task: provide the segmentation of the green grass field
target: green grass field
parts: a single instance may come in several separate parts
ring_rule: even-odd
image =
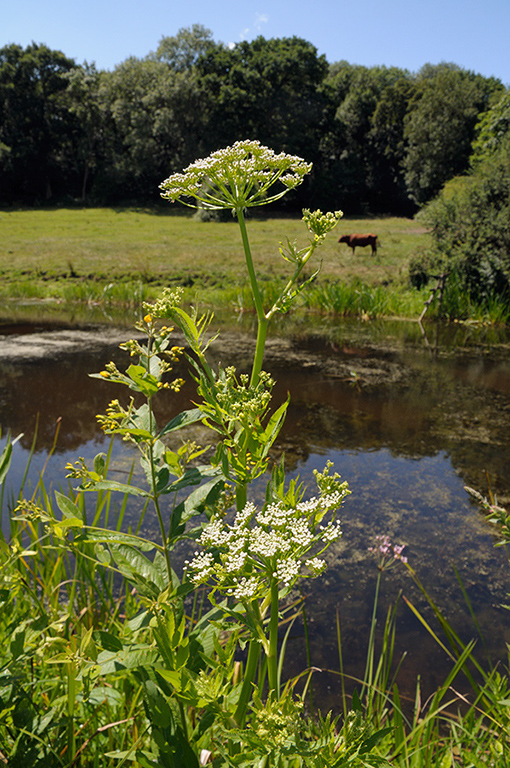
[[[63,284],[87,281],[136,280],[159,284],[178,283],[200,287],[228,288],[245,282],[245,270],[239,232],[235,222],[219,223],[201,223],[169,206],[168,211],[101,208],[0,211],[0,271],[2,278],[1,295],[16,295],[24,283],[34,293],[62,295]],[[429,238],[424,229],[408,218],[389,218],[341,221],[319,252],[322,263],[320,282],[349,281],[356,277],[371,285],[406,282],[409,258],[427,247]],[[278,252],[279,242],[288,239],[305,245],[307,233],[300,218],[260,217],[248,220],[249,234],[257,269],[262,279],[280,279],[288,274],[287,265]],[[352,232],[373,232],[379,236],[381,246],[376,257],[372,257],[369,248],[358,249],[354,258],[348,246],[337,242],[340,235]]]

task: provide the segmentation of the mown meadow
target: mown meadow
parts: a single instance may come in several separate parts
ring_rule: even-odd
[[[246,302],[244,288],[248,285],[235,220],[202,222],[186,212],[160,209],[64,208],[40,210],[5,210],[0,213],[2,237],[0,247],[1,299],[52,299],[65,302],[84,302],[127,303],[154,296],[163,285],[184,286],[186,298],[193,298],[199,289],[202,302],[218,305],[233,305]],[[348,247],[332,238],[322,246],[309,273],[321,265],[316,286],[360,284],[372,289],[382,285],[401,296],[408,290],[408,261],[427,247],[429,237],[423,227],[406,218],[343,219],[338,234],[369,231],[378,234],[380,246],[377,256],[372,258],[369,248],[357,249],[355,256]],[[265,216],[257,211],[248,222],[253,253],[262,288],[267,290],[286,277],[285,264],[279,253],[279,241],[304,241],[306,231],[299,217]]]
[[[57,314],[72,310],[74,315],[87,308],[102,307],[121,318],[124,308],[140,309],[142,301],[156,298],[163,286],[182,286],[185,300],[214,308],[253,312],[253,304],[239,247],[241,240],[234,220],[204,222],[181,209],[88,208],[0,210],[1,241],[0,246],[0,299],[3,316],[22,317],[23,307],[42,299],[41,312]],[[321,246],[313,261],[302,274],[305,280],[320,266],[320,270],[293,308],[332,315],[368,318],[385,317],[419,318],[437,281],[418,289],[410,286],[409,263],[424,258],[432,242],[426,227],[410,218],[389,217],[343,218],[337,233],[372,232],[378,236],[379,247],[375,257],[368,248],[357,248],[355,254],[335,236]],[[282,243],[303,241],[306,233],[299,216],[266,215],[257,210],[247,222],[262,295],[269,304],[287,275],[279,250]],[[485,298],[477,303],[452,277],[447,283],[440,305],[436,294],[426,316],[494,323],[508,323],[510,309],[504,297]]]
[[[318,712],[310,692],[315,658],[293,679],[285,679],[284,658],[293,624],[300,616],[306,630],[306,612],[299,586],[305,579],[321,578],[327,568],[326,552],[343,535],[338,515],[350,489],[329,461],[314,473],[314,489],[286,478],[284,458],[273,465],[270,452],[284,422],[288,400],[273,410],[270,398],[275,381],[263,369],[266,335],[273,318],[316,290],[315,265],[322,258],[325,285],[348,282],[359,259],[365,270],[352,284],[355,293],[404,285],[410,238],[421,248],[426,235],[407,220],[386,220],[386,232],[377,232],[388,256],[351,255],[334,243],[346,225],[337,213],[305,212],[303,221],[256,218],[246,221],[244,211],[265,203],[265,196],[285,172],[286,183],[278,198],[300,183],[308,168],[298,157],[275,154],[254,142],[242,142],[207,159],[207,184],[201,184],[204,165],[187,170],[191,187],[182,187],[182,176],[166,180],[165,195],[171,201],[187,195],[218,208],[236,211],[237,222],[203,224],[183,217],[131,211],[120,243],[113,222],[123,211],[78,212],[95,231],[90,243],[69,223],[77,212],[41,212],[40,232],[28,218],[22,235],[23,211],[1,214],[12,226],[2,265],[6,283],[48,286],[46,297],[67,281],[93,284],[96,267],[106,281],[125,276],[124,251],[138,279],[169,282],[154,301],[144,301],[136,337],[122,344],[132,362],[122,371],[111,361],[92,375],[115,385],[107,411],[97,417],[104,433],[130,442],[138,449],[143,482],[110,478],[108,453],[99,453],[89,466],[79,456],[67,466],[69,486],[50,492],[44,485],[44,469],[35,489],[21,489],[18,498],[0,497],[9,512],[10,531],[0,539],[0,764],[40,768],[132,765],[136,768],[188,768],[233,766],[267,768],[398,766],[402,768],[506,766],[510,758],[508,707],[510,684],[505,667],[483,666],[474,651],[475,642],[461,640],[407,562],[403,546],[382,535],[373,547],[379,571],[364,674],[353,686],[343,677],[343,638],[338,630],[340,712]],[[377,630],[378,596],[382,575],[392,567],[407,568],[434,613],[434,627],[416,612],[451,662],[451,671],[433,694],[424,701],[418,678],[414,700],[402,702],[396,679],[398,661],[393,655],[397,609],[391,608]],[[212,367],[207,354],[215,330],[211,313],[187,307],[182,281],[193,291],[218,275],[221,291],[235,281],[238,307],[248,296],[258,330],[250,373],[240,374],[231,365]],[[184,355],[197,387],[196,401],[165,424],[158,423],[156,402],[161,390],[179,391],[183,383],[172,370]],[[139,529],[120,530],[130,496],[140,498],[158,520],[158,537],[147,540]],[[167,439],[197,422],[206,426],[215,438],[212,452],[184,437],[179,448]],[[504,542],[509,538],[507,512],[474,493]],[[175,568],[175,550],[184,540],[194,547],[182,570]],[[4,484],[12,454],[13,435],[0,457],[0,483]],[[265,499],[256,505],[249,494],[253,481],[266,477]],[[461,675],[470,683],[470,695],[456,693],[456,680]],[[185,350],[173,343],[172,326],[186,338]],[[152,235],[133,234],[153,220]],[[35,240],[30,259],[22,250]]]

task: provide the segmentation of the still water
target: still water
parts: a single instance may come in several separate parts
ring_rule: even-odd
[[[285,451],[288,473],[312,484],[314,470],[330,459],[352,491],[342,510],[343,537],[329,552],[329,569],[321,579],[304,581],[313,664],[325,671],[316,675],[324,706],[339,704],[337,614],[342,630],[345,669],[354,676],[362,672],[377,569],[368,550],[377,534],[388,534],[395,543],[405,544],[409,562],[463,640],[478,636],[455,573],[456,568],[483,632],[486,646],[493,659],[505,658],[505,642],[510,640],[510,613],[502,608],[510,583],[505,548],[495,546],[494,532],[463,489],[468,484],[486,494],[488,481],[502,506],[510,503],[510,341],[508,335],[493,330],[458,326],[422,329],[415,323],[344,323],[295,318],[272,331],[265,367],[276,377],[275,402],[281,402],[291,392],[291,403],[274,457]],[[60,425],[55,451],[44,473],[47,487],[66,486],[64,465],[82,455],[87,460],[110,445],[97,428],[95,414],[103,412],[110,399],[123,396],[122,389],[87,376],[113,358],[121,368],[128,361],[116,344],[124,332],[106,326],[94,327],[93,343],[55,349],[51,358],[19,352],[30,338],[40,350],[45,331],[54,340],[66,332],[61,325],[4,323],[0,330],[0,423],[5,440],[5,430],[24,435],[15,447],[7,494],[18,489],[33,440],[35,449],[25,495],[45,463],[55,435],[57,419]],[[440,683],[450,664],[402,600],[398,614],[397,655],[406,653],[400,680],[404,691],[411,695],[418,673],[426,691]],[[241,325],[228,325],[213,348],[213,358],[245,368],[249,363],[253,338],[250,318]],[[380,618],[400,592],[430,618],[426,605],[404,567],[385,573]],[[162,424],[189,404],[194,392],[190,383],[177,396],[163,392],[157,415]],[[113,463],[118,479],[126,477],[136,456],[130,447],[120,442],[113,445]],[[292,671],[306,667],[302,629],[297,624],[287,652]],[[136,525],[139,510],[134,502],[123,524]],[[146,517],[143,532],[156,535],[155,521]],[[191,437],[202,443],[210,438],[200,426]],[[255,500],[263,495],[262,482],[253,489]],[[9,530],[4,499],[3,530]],[[479,653],[484,655],[483,642],[478,640]]]

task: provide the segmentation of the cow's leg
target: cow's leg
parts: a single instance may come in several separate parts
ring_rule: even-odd
[[[356,246],[354,245],[349,246],[351,247],[353,253],[353,257],[355,254],[355,248]]]

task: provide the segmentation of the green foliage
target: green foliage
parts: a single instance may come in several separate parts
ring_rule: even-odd
[[[456,273],[460,288],[480,303],[489,302],[493,296],[506,296],[510,288],[510,140],[507,136],[496,151],[478,163],[469,175],[455,179],[447,184],[437,199],[428,205],[422,214],[423,221],[431,227],[434,245],[431,261],[436,271],[452,271]]]
[[[323,472],[314,471],[318,494],[310,499],[298,478],[287,483],[283,460],[273,468],[260,509],[248,500],[249,483],[267,469],[269,452],[282,426],[287,403],[270,412],[272,380],[262,369],[267,324],[275,312],[289,307],[302,268],[337,221],[340,213],[303,212],[311,241],[304,249],[289,241],[282,254],[295,270],[270,310],[265,310],[242,209],[267,181],[266,170],[239,161],[235,184],[217,174],[216,201],[235,207],[258,321],[258,333],[251,378],[228,367],[213,368],[207,359],[212,315],[181,308],[182,291],[166,291],[154,304],[144,304],[145,316],[136,326],[140,336],[121,345],[134,361],[123,372],[111,362],[96,376],[128,389],[132,395],[127,403],[114,399],[99,420],[105,432],[132,442],[139,451],[144,480],[141,486],[109,480],[109,454],[98,454],[90,468],[80,458],[68,468],[80,487],[49,494],[41,478],[31,499],[20,498],[11,514],[11,538],[0,537],[0,742],[0,762],[37,768],[106,768],[131,762],[138,768],[197,768],[201,765],[273,768],[365,768],[394,765],[410,768],[454,765],[451,756],[464,750],[473,762],[507,757],[509,680],[495,671],[485,675],[473,654],[473,643],[463,643],[409,567],[447,639],[439,642],[454,664],[448,678],[423,708],[418,688],[413,722],[406,721],[392,671],[396,608],[388,611],[379,658],[376,649],[376,614],[382,574],[404,556],[383,536],[375,549],[379,570],[364,680],[351,705],[338,717],[305,714],[303,700],[295,691],[299,678],[282,681],[283,656],[298,603],[285,604],[299,579],[321,575],[327,564],[320,556],[341,533],[334,514],[349,491],[328,462]],[[197,383],[197,403],[162,426],[155,419],[154,400],[165,390],[177,390],[182,382],[171,375],[182,350],[172,344],[171,329],[160,323],[168,317],[186,339],[188,359]],[[149,540],[137,533],[122,531],[122,511],[131,494],[153,505],[159,524],[159,537]],[[188,440],[176,448],[173,441],[180,429],[201,422],[213,430],[220,443],[207,465],[198,464],[205,451]],[[477,699],[452,725],[448,713],[450,688],[461,671],[471,680]],[[196,548],[181,579],[172,566],[173,549],[184,538]],[[12,444],[9,440],[0,458],[0,485],[8,472]],[[122,494],[117,524],[108,526],[113,495]],[[285,638],[278,642],[282,619],[290,623]],[[206,612],[198,588],[208,595],[212,608]],[[428,627],[427,622],[407,600],[414,615]],[[471,664],[483,682],[474,679]]]
[[[74,146],[74,163],[76,170],[82,173],[81,198],[84,203],[87,198],[90,177],[98,166],[105,149],[104,142],[104,106],[100,96],[101,74],[94,65],[85,64],[67,72],[68,84],[65,95],[69,111],[79,122],[81,130],[76,132]]]
[[[13,43],[0,49],[0,170],[2,177],[1,199],[10,203],[22,200],[40,204],[50,199],[57,189],[64,190],[70,174],[71,156],[70,148],[77,123],[73,115],[68,112],[64,95],[68,83],[67,74],[75,67],[75,62],[59,51],[52,51],[46,46],[33,43],[25,49]]]
[[[132,57],[116,67],[113,72],[102,72],[99,99],[103,117],[101,125],[105,138],[103,161],[93,184],[92,195],[97,199],[152,199],[155,183],[169,171],[168,162],[171,157],[170,169],[176,170],[192,160],[203,129],[200,117],[203,113],[203,101],[192,72],[172,68],[162,61],[149,59],[141,60]]]
[[[388,287],[383,285],[372,286],[359,279],[355,279],[350,282],[332,282],[321,285],[313,285],[303,298],[305,306],[313,310],[345,317],[360,317],[366,320],[384,316],[413,317],[419,316],[423,305],[424,297],[422,293],[397,286]]]
[[[343,61],[330,65],[311,43],[297,37],[244,41],[232,47],[213,41],[211,31],[197,24],[161,39],[157,49],[141,59],[131,57],[110,71],[97,71],[93,65],[79,65],[59,52],[33,44],[25,49],[12,44],[0,50],[0,166],[4,182],[0,195],[4,203],[40,204],[45,201],[153,202],[156,182],[216,148],[231,144],[242,135],[268,144],[280,151],[305,156],[314,163],[314,174],[291,202],[287,199],[280,205],[301,208],[306,198],[315,206],[344,208],[350,213],[372,211],[410,213],[436,193],[445,181],[467,168],[477,115],[485,113],[502,94],[502,84],[452,65],[427,65],[416,75],[394,67],[361,67]],[[495,112],[491,120],[502,122]]]
[[[240,136],[248,136],[275,147],[280,151],[307,156],[313,161],[317,158],[315,147],[319,144],[324,100],[319,88],[327,72],[327,63],[324,56],[318,56],[316,48],[310,43],[298,37],[265,40],[261,36],[250,42],[244,41],[230,48],[218,43],[211,47],[197,60],[197,74],[200,85],[209,98],[208,136],[206,150],[232,143]]]
[[[506,90],[503,94],[499,101],[481,117],[476,128],[477,137],[473,144],[473,153],[471,157],[471,164],[475,165],[487,158],[500,148],[501,144],[506,141],[510,133],[510,91]]]
[[[404,188],[401,167],[404,156],[403,124],[414,88],[410,74],[397,68],[352,66],[344,62],[332,66],[323,86],[330,102],[331,116],[328,130],[322,137],[323,159],[321,163],[321,178],[317,180],[331,195],[333,200],[339,200],[346,210],[409,210],[409,202]]]
[[[191,70],[201,56],[205,54],[214,44],[211,31],[200,24],[194,24],[188,28],[181,28],[175,36],[162,38],[155,53],[148,56],[154,58],[165,63],[174,70],[179,71]]]
[[[450,64],[441,64],[436,67],[428,66],[421,69],[416,82],[416,90],[405,120],[405,138],[408,145],[404,162],[406,185],[411,199],[421,205],[436,195],[447,181],[468,168],[471,147],[479,114],[487,109],[494,94],[501,92],[501,86],[493,79],[487,79]]]

